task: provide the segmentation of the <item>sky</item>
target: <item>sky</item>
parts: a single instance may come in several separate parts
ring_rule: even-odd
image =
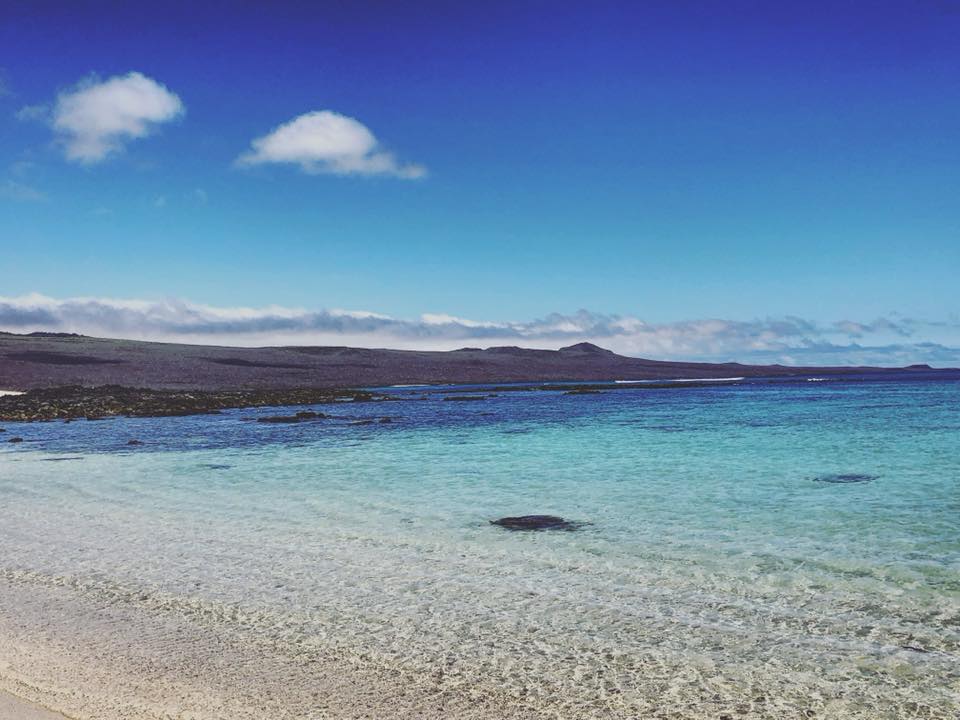
[[[896,2],[432,2],[114,3],[5,0],[0,6],[0,331],[57,330],[107,336],[249,345],[289,342],[445,349],[504,344],[551,348],[586,340],[635,356],[784,363],[960,364],[960,0]]]

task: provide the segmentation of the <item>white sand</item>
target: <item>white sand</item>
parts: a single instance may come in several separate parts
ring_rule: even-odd
[[[0,690],[0,720],[65,720],[65,716],[51,711]]]
[[[61,710],[74,720],[428,720],[547,720],[545,714],[493,694],[460,685],[455,678],[413,678],[399,671],[363,669],[340,657],[289,657],[279,654],[268,644],[240,642],[227,631],[117,604],[95,604],[67,589],[5,582],[0,578],[0,695],[5,690]],[[51,713],[5,694],[7,705],[0,704],[0,720],[65,720],[65,716]]]

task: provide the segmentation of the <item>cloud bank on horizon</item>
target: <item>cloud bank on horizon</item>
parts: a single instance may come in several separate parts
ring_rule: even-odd
[[[652,324],[633,316],[602,314],[582,310],[572,314],[553,313],[542,318],[516,322],[489,322],[466,319],[444,314],[425,314],[417,319],[404,319],[371,312],[330,309],[315,311],[275,306],[261,308],[217,307],[173,299],[159,301],[92,298],[55,299],[39,294],[0,299],[0,330],[11,332],[74,332],[94,336],[191,343],[253,346],[291,344],[341,345],[430,350],[448,350],[466,346],[516,345],[553,349],[585,340],[627,355],[661,359],[759,363],[855,365],[871,364],[897,366],[918,363],[945,366],[960,364],[960,321],[928,322],[905,318],[882,318],[869,322],[842,320],[824,325],[795,317],[771,318],[746,321],[708,319]],[[938,337],[938,341],[916,339]]]

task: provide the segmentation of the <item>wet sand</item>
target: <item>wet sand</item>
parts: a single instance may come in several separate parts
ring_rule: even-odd
[[[470,720],[493,718],[533,720],[546,715],[481,688],[464,686],[440,673],[426,678],[398,670],[365,668],[353,658],[310,652],[293,657],[267,642],[259,643],[235,636],[228,628],[85,598],[67,588],[18,583],[0,579],[0,693],[13,692],[17,697],[0,694],[0,720],[98,720],[167,720],[174,717],[193,720],[280,720],[334,718],[347,720],[416,718],[426,720],[455,717]],[[64,712],[64,716],[41,709],[32,701]]]
[[[0,720],[67,720],[64,716],[0,690]]]

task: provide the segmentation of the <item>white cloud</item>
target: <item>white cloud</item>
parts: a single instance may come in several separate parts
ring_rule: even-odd
[[[183,114],[185,108],[179,97],[164,86],[138,72],[131,72],[126,75],[113,77],[101,82],[94,79],[87,79],[74,88],[59,95],[53,113],[52,125],[64,147],[67,159],[83,163],[96,163],[121,150],[129,140],[146,137],[161,123],[168,122]]]
[[[384,151],[371,131],[359,121],[332,111],[325,110],[305,113],[278,127],[268,134],[252,141],[251,150],[239,157],[236,163],[246,166],[273,163],[296,164],[306,173],[326,173],[340,175],[385,175],[408,179],[422,178],[427,174],[423,165],[399,163],[391,153]]]
[[[456,324],[471,328],[491,328],[502,327],[502,324],[480,321],[476,321],[447,314],[441,313],[425,313],[421,315],[421,321],[427,325],[452,325]]]
[[[275,306],[257,308],[208,306],[175,299],[155,301],[90,298],[55,299],[37,294],[0,299],[0,329],[17,332],[48,331],[78,332],[95,336],[248,346],[277,345],[340,345],[444,350],[470,346],[516,345],[553,349],[587,340],[625,355],[662,359],[798,364],[860,364],[903,365],[922,362],[955,366],[960,364],[960,319],[936,322],[883,318],[867,323],[847,321],[820,324],[794,317],[740,321],[708,319],[669,323],[649,323],[632,316],[606,315],[582,311],[519,322],[479,322],[439,313],[408,320],[366,311],[328,310],[315,311]]]

